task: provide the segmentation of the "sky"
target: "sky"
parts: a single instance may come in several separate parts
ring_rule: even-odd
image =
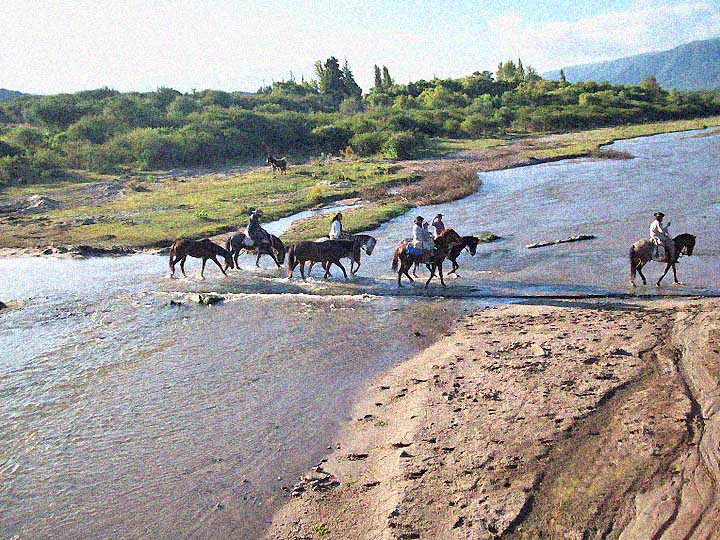
[[[476,71],[495,70],[500,61],[519,57],[540,72],[567,66],[671,48],[690,41],[720,36],[720,0],[523,0],[351,0],[275,0],[173,0],[1,0],[0,5],[0,88],[43,94],[77,91],[107,86],[122,91],[149,91],[165,85],[185,92],[206,89],[253,91],[276,80],[312,78],[314,61],[332,56],[348,61],[359,84],[367,91],[372,84],[373,64],[386,65],[397,82],[467,75]]]

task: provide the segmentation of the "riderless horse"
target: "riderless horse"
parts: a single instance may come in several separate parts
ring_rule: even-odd
[[[676,269],[676,265],[680,257],[683,255],[691,256],[695,247],[696,237],[690,234],[685,233],[677,236],[672,240],[675,245],[675,255],[670,261],[667,254],[661,259],[653,259],[653,255],[655,246],[651,240],[645,239],[635,242],[631,247],[629,253],[631,268],[631,285],[635,287],[635,275],[637,271],[642,279],[645,286],[647,283],[646,279],[641,269],[650,261],[652,260],[666,264],[665,270],[656,283],[658,287],[670,268],[672,268],[674,280],[676,284],[680,283],[677,278]]]
[[[347,240],[351,240],[353,243],[349,250],[340,258],[349,258],[351,262],[350,268],[351,274],[355,275],[360,268],[361,250],[365,251],[366,255],[371,255],[377,242],[375,238],[369,235],[364,234],[348,235],[340,239]],[[311,261],[308,271],[309,276],[315,263],[315,261]],[[324,242],[328,240],[327,238],[317,239],[317,242]]]
[[[285,261],[286,248],[280,239],[274,235],[269,235],[271,239],[271,243],[269,248],[267,244],[256,246],[251,238],[247,235],[245,231],[237,231],[228,238],[226,242],[226,249],[230,252],[233,257],[236,267],[239,268],[238,261],[238,257],[242,251],[255,251],[257,255],[255,266],[260,267],[259,260],[262,255],[269,255],[273,260],[279,269]]]
[[[350,240],[326,240],[322,242],[303,241],[289,247],[288,254],[288,279],[292,278],[294,270],[299,264],[302,278],[305,279],[305,262],[318,262],[322,263],[325,270],[325,279],[330,275],[329,271],[332,264],[337,265],[342,271],[346,280],[348,280],[347,272],[340,261],[341,258],[346,257],[348,252],[352,252],[354,241]]]
[[[285,174],[287,170],[288,164],[286,158],[282,157],[283,158],[275,158],[269,154],[267,156],[266,165],[271,165],[274,174],[278,170],[280,170],[281,174]]]
[[[187,257],[202,258],[202,263],[201,276],[204,280],[204,271],[207,260],[210,259],[219,267],[223,274],[227,275],[225,268],[234,268],[233,260],[229,251],[213,242],[207,238],[198,241],[182,239],[176,240],[171,247],[169,255],[169,265],[171,272],[171,278],[174,278],[175,268],[175,264],[180,263],[182,274],[186,277],[184,266]],[[217,254],[224,257],[226,265],[224,269],[216,258]]]

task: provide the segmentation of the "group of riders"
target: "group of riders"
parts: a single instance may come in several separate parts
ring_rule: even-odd
[[[420,256],[422,252],[433,252],[436,248],[435,241],[446,229],[442,214],[437,214],[430,223],[421,216],[415,218],[412,230],[412,239],[407,249],[414,250],[416,255]],[[675,245],[669,232],[670,222],[663,224],[665,215],[661,212],[656,212],[650,228],[650,239],[654,246],[653,260],[671,260],[675,258]],[[260,220],[263,215],[262,209],[255,209],[250,215],[249,222],[246,229],[246,234],[258,248],[265,247],[270,250],[272,238],[270,234],[261,226]],[[333,240],[348,239],[352,236],[343,230],[343,215],[339,211],[334,216],[331,222],[328,237]]]

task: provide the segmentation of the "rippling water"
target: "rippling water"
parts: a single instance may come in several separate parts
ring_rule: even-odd
[[[696,256],[682,260],[679,277],[689,285],[678,289],[669,286],[661,292],[720,291],[717,224],[720,212],[720,137],[691,138],[685,133],[628,141],[614,145],[638,156],[628,161],[572,161],[485,174],[479,193],[451,204],[418,209],[373,231],[380,241],[373,256],[364,258],[360,276],[350,283],[289,280],[273,269],[255,270],[249,257],[242,271],[225,278],[209,265],[205,282],[198,281],[199,262],[189,262],[189,279],[168,280],[166,258],[147,255],[86,260],[26,258],[0,260],[0,300],[23,300],[24,308],[0,315],[0,537],[39,538],[238,538],[256,536],[281,500],[286,487],[324,454],[349,411],[356,391],[379,372],[424,348],[459,315],[488,300],[466,299],[495,294],[602,293],[627,292],[629,243],[646,235],[653,211],[661,208],[673,222],[672,231],[698,234]],[[477,257],[462,256],[462,279],[451,280],[444,299],[408,287],[398,294],[389,265],[394,245],[409,234],[412,216],[418,212],[429,218],[439,211],[463,234],[487,230],[503,236],[503,241],[480,247]],[[234,293],[226,303],[214,306],[170,305],[168,301],[202,289]],[[528,251],[524,244],[583,233],[595,233],[599,240]],[[647,273],[655,277],[662,267],[655,265]],[[655,294],[655,287],[640,289]]]

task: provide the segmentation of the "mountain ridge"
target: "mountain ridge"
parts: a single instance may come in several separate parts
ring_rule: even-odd
[[[568,81],[574,82],[586,80],[607,81],[613,84],[637,84],[644,78],[654,76],[663,88],[678,90],[696,90],[720,88],[720,37],[710,39],[693,41],[668,50],[640,54],[608,61],[564,67],[563,70]],[[556,80],[560,78],[560,69],[541,74],[546,78]]]

